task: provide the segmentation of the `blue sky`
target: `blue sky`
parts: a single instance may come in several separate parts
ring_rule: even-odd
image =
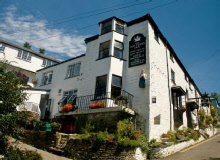
[[[52,56],[58,59],[66,59],[85,53],[86,47],[84,41],[85,38],[98,34],[98,22],[110,17],[115,16],[123,19],[129,21],[144,15],[150,13],[164,35],[168,40],[182,62],[195,82],[202,92],[217,92],[220,94],[220,17],[220,0],[113,0],[109,1],[105,0],[79,0],[81,1],[65,0],[60,1],[58,0],[16,0],[0,0],[0,39],[7,40],[22,45],[25,41],[29,42],[34,50],[38,51],[39,48],[45,48],[47,55]],[[133,5],[133,7],[127,7]]]

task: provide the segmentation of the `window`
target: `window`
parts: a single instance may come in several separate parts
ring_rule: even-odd
[[[68,78],[80,75],[80,69],[81,63],[79,63],[72,65],[68,66],[67,72],[67,76],[66,77]]]
[[[116,98],[116,97],[121,95],[122,81],[122,77],[121,77],[114,75],[112,77],[112,85],[111,89],[112,97],[115,98]]]
[[[100,44],[99,58],[99,59],[109,57],[109,53],[110,41],[105,42]]]
[[[105,76],[101,76],[97,77],[96,82],[95,97],[96,99],[104,97],[102,98],[104,98],[106,94],[107,79],[107,75],[103,75]]]
[[[44,85],[51,84],[52,80],[53,72],[51,71],[52,72],[48,72],[43,74],[43,78],[42,85]]]
[[[30,53],[26,51],[20,50],[18,53],[17,57],[23,60],[30,61],[31,59],[31,55],[32,57],[31,53]]]
[[[2,43],[0,43],[0,53],[2,50],[2,53],[5,49],[5,45]]]
[[[115,40],[114,49],[114,56],[121,59],[123,58],[123,43],[116,41]]]
[[[185,72],[185,79],[188,83],[188,78]]]
[[[124,34],[124,25],[122,23],[116,22],[115,31],[119,33]]]
[[[176,124],[178,123],[183,124],[183,119],[182,104],[182,98],[180,94],[176,92],[172,92],[172,100],[173,104],[174,118],[174,123]]]
[[[112,31],[112,21],[110,21],[112,20],[108,21],[104,23],[102,23],[102,27],[101,34],[104,34]]]
[[[189,80],[189,86],[190,90],[192,90],[191,83]]]
[[[174,63],[174,59],[173,54],[174,53],[170,52],[170,58]]]
[[[43,61],[42,66],[47,67],[58,63],[51,61],[47,59],[43,59]]]
[[[68,103],[72,104],[73,105],[77,104],[76,103],[77,89],[75,90],[67,91],[63,92],[63,96],[59,102],[58,103],[59,106],[61,107]]]
[[[171,72],[171,78],[172,82],[176,83],[175,82],[175,73],[172,69]]]
[[[157,42],[159,42],[159,34],[154,31],[154,37]]]

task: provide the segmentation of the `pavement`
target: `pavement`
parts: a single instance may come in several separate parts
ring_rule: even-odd
[[[16,146],[21,149],[31,150],[33,151],[37,151],[37,153],[41,154],[41,155],[43,158],[43,160],[71,160],[71,159],[64,157],[53,154],[40,149],[38,149],[32,146],[26,144],[19,141]]]
[[[183,150],[165,158],[157,159],[160,160],[220,160],[220,134],[215,135],[215,136],[200,143],[185,149],[183,149]]]

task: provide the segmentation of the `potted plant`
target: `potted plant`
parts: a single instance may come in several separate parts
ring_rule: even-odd
[[[115,99],[116,104],[121,105],[126,105],[128,102],[128,98],[129,97],[125,96],[119,95],[121,96],[117,96]]]
[[[72,104],[65,104],[62,108],[62,113],[68,112],[72,111],[73,107]]]
[[[162,137],[160,138],[163,143],[168,141],[170,137],[170,135],[166,133],[164,133],[160,136]]]
[[[97,108],[101,108],[106,107],[106,104],[102,101],[95,101],[97,102],[92,102],[89,104],[89,108],[92,109]]]
[[[37,84],[37,79],[32,79],[31,83],[35,85]]]

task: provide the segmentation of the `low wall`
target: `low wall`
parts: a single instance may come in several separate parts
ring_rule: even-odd
[[[122,147],[118,146],[116,143],[102,142],[97,142],[93,143],[93,142],[87,140],[71,139],[67,142],[66,148],[65,146],[64,151],[64,155],[70,158],[74,158],[84,160],[89,160],[87,159],[94,160],[146,160],[146,155],[141,152],[140,148],[134,149]]]
[[[153,155],[156,158],[161,158],[166,157],[179,151],[185,148],[189,147],[198,143],[204,140],[205,140],[205,138],[201,136],[197,141],[192,140],[180,143],[161,149]],[[212,130],[214,129],[207,129],[200,132],[206,133],[211,137],[215,135],[217,132],[217,130],[216,129]]]

